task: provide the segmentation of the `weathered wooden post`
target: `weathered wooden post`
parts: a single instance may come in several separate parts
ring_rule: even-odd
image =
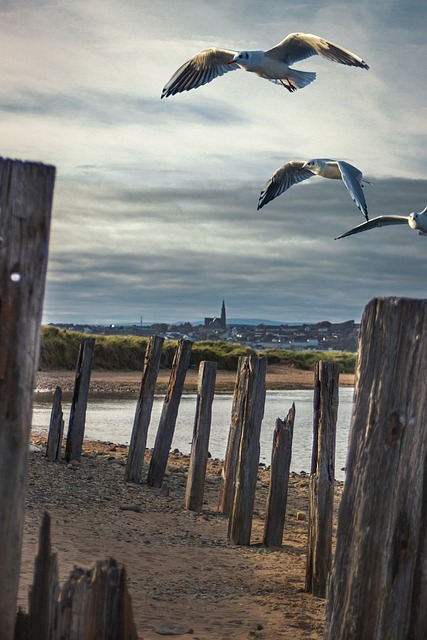
[[[305,590],[318,597],[325,597],[327,582],[332,563],[332,531],[335,469],[336,428],[338,409],[339,383],[339,365],[333,362],[317,361],[315,368],[313,434],[313,444],[312,461],[309,490],[308,539],[307,549]]]
[[[193,434],[186,490],[185,505],[186,509],[194,511],[199,511],[202,509],[210,432],[211,427],[212,407],[214,396],[217,362],[202,361],[199,368],[198,391],[195,420]]]
[[[50,540],[50,517],[45,513],[40,534],[39,549],[35,564],[34,581],[29,593],[29,609],[27,614],[20,609],[17,616],[14,640],[59,640],[75,638],[81,640],[137,640],[137,632],[133,617],[132,605],[127,586],[126,569],[112,558],[97,562],[92,570],[75,567],[60,591],[58,580],[58,572],[56,555],[52,554]]]
[[[239,356],[232,407],[230,426],[226,451],[222,473],[222,481],[219,495],[218,508],[218,512],[223,514],[229,516],[231,512],[234,498],[237,467],[240,445],[242,429],[242,424],[245,400],[245,390],[247,386],[247,378],[249,374],[249,361],[247,356]]]
[[[346,469],[346,478],[339,513],[336,551],[328,591],[325,640],[417,640],[427,637],[427,481],[427,404],[426,381],[427,346],[427,300],[386,298],[372,300],[365,308],[361,323],[353,409]]]
[[[52,460],[59,460],[61,456],[61,450],[64,427],[63,413],[62,408],[62,389],[58,385],[55,390],[52,407],[49,429],[46,450],[46,457]]]
[[[274,432],[271,462],[270,480],[270,484],[266,511],[263,544],[268,547],[280,547],[282,544],[283,534],[286,512],[288,488],[292,451],[292,445],[295,415],[295,404],[292,404],[285,422],[277,418]]]
[[[189,366],[192,342],[188,340],[180,339],[178,343],[171,369],[171,373],[159,423],[158,429],[147,476],[147,483],[153,487],[161,487],[166,469],[169,453],[173,438],[179,406],[187,370]]]
[[[40,326],[46,275],[51,211],[55,173],[54,167],[36,163],[0,159],[0,548],[2,552],[2,561],[0,565],[0,639],[9,640],[13,637],[21,551],[33,392],[38,362]]]
[[[75,382],[71,407],[67,437],[65,457],[67,461],[74,460],[80,461],[84,436],[87,406],[91,373],[94,358],[95,338],[84,338],[81,342],[77,362]]]
[[[264,411],[266,388],[265,384],[266,368],[266,359],[255,356],[249,356],[249,375],[248,375],[242,427],[242,434],[239,455],[234,501],[229,521],[228,538],[232,544],[249,545],[251,533],[253,509],[258,471],[260,448],[260,432]]]
[[[140,483],[148,432],[151,416],[157,377],[160,365],[160,361],[164,339],[159,336],[151,336],[145,355],[144,369],[141,382],[139,396],[137,403],[125,472],[125,480],[128,482]]]

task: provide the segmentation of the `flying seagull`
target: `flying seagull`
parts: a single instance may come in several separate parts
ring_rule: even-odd
[[[411,212],[408,216],[390,215],[381,215],[359,225],[347,232],[334,239],[339,239],[378,227],[394,225],[408,224],[412,230],[418,230],[420,236],[427,236],[427,206],[422,212]]]
[[[296,161],[286,163],[281,167],[275,171],[260,194],[257,209],[260,209],[269,202],[284,192],[292,186],[316,175],[332,179],[341,179],[347,188],[353,200],[368,221],[368,211],[366,202],[362,187],[362,182],[369,182],[363,176],[362,172],[352,165],[344,161],[328,159],[313,159],[306,162]]]
[[[358,56],[336,44],[316,35],[301,33],[291,33],[282,41],[274,47],[266,51],[237,51],[215,48],[205,49],[196,54],[181,66],[174,74],[163,89],[161,98],[197,88],[230,71],[240,68],[254,73],[261,77],[281,85],[291,92],[304,87],[316,79],[316,73],[301,71],[290,68],[292,64],[315,55],[319,55],[329,60],[345,65],[369,69],[365,61]]]

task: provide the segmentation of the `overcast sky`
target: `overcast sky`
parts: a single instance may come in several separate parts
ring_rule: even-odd
[[[283,321],[359,320],[365,305],[374,296],[427,297],[427,240],[405,226],[382,228],[337,241],[333,238],[364,221],[342,182],[314,178],[296,186],[257,212],[258,195],[273,171],[287,161],[326,157],[345,160],[360,168],[373,185],[364,186],[370,216],[420,211],[427,205],[427,45],[425,35],[427,12],[425,0],[336,1],[291,2],[283,0],[98,0],[3,0],[0,6],[2,33],[0,41],[0,126],[1,156],[54,164],[57,169],[44,322],[88,322],[96,323],[193,321],[218,314],[224,297],[228,316]],[[370,66],[370,71],[337,65],[316,56],[294,65],[298,69],[317,72],[316,82],[292,94],[280,86],[238,70],[195,90],[160,100],[162,88],[176,69],[196,52],[211,45],[235,50],[269,49],[293,31],[313,33],[333,41],[361,56]]]

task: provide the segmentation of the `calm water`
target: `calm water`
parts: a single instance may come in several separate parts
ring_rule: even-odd
[[[277,416],[284,419],[294,401],[296,410],[292,454],[291,470],[298,472],[303,470],[309,472],[311,463],[313,407],[313,390],[291,390],[287,391],[267,391],[264,417],[261,433],[261,450],[260,461],[270,465],[273,433]],[[119,444],[129,444],[131,435],[136,404],[136,399],[112,398],[90,398],[87,411],[85,437],[92,440],[110,441]],[[209,450],[213,458],[224,459],[231,416],[232,394],[216,395],[213,403],[211,432]],[[344,474],[341,470],[345,465],[353,392],[353,388],[340,388],[336,451],[336,479],[344,480]],[[181,402],[172,447],[184,453],[190,452],[196,405],[196,394],[183,394]],[[51,414],[51,401],[36,399],[34,404],[32,432],[47,432]],[[164,395],[155,398],[147,442],[149,449],[153,446],[163,403]],[[71,403],[63,402],[63,408],[66,434]]]

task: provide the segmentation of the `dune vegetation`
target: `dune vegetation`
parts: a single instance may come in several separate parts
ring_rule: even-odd
[[[322,359],[332,360],[338,362],[343,373],[353,373],[356,354],[348,352],[331,352],[276,350],[256,351],[240,344],[221,341],[200,341],[193,344],[191,355],[191,365],[196,366],[203,360],[215,361],[220,369],[235,370],[240,356],[258,353],[268,358],[269,364],[281,363],[300,369],[308,370],[313,369],[315,361]],[[142,370],[148,342],[147,338],[125,335],[92,335],[95,339],[94,369],[103,370]],[[87,334],[71,331],[50,326],[43,326],[41,332],[40,359],[39,367],[42,371],[55,370],[73,370],[76,366],[81,339],[89,337]],[[177,343],[175,340],[165,340],[160,367],[167,368],[171,367]]]

